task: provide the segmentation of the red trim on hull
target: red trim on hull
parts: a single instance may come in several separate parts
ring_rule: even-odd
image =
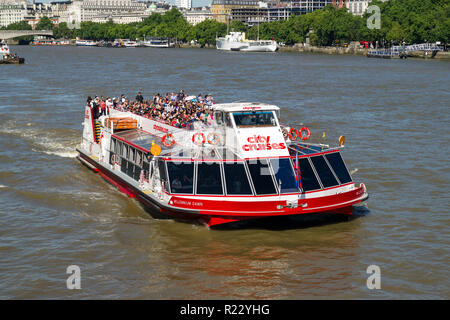
[[[98,172],[102,177],[128,196],[134,198],[153,211],[158,208],[159,212],[171,216],[172,218],[184,220],[193,220],[211,226],[215,226],[227,223],[239,221],[266,217],[283,216],[311,213],[328,213],[345,214],[352,215],[352,205],[362,201],[361,197],[364,193],[363,186],[349,192],[324,197],[314,198],[304,200],[300,199],[298,204],[308,203],[307,207],[300,207],[293,209],[288,208],[278,209],[278,205],[286,206],[286,200],[270,201],[254,201],[250,202],[240,201],[207,200],[199,199],[185,199],[175,196],[171,198],[172,204],[170,208],[165,207],[154,201],[125,181],[121,179],[108,169],[103,167],[94,160],[80,152],[80,157],[95,167],[94,171]]]

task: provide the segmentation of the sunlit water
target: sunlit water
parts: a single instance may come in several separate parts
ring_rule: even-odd
[[[449,79],[450,63],[430,60],[382,60],[348,56],[306,55],[284,53],[252,54],[194,49],[121,49],[66,47],[11,47],[27,60],[25,65],[0,65],[0,298],[125,298],[148,299],[278,299],[339,298],[350,299],[449,298],[449,164]],[[77,161],[75,148],[80,143],[84,103],[87,95],[117,96],[123,93],[133,97],[140,89],[146,98],[156,92],[164,93],[182,89],[191,94],[213,94],[216,102],[257,101],[276,104],[282,108],[282,122],[300,127],[303,123],[312,130],[312,141],[336,144],[339,135],[346,135],[347,141],[343,154],[356,182],[365,182],[370,194],[367,204],[352,221],[310,223],[306,221],[292,221],[282,227],[262,227],[231,230],[211,230],[205,227],[166,220],[155,220],[134,200],[126,197]],[[66,269],[70,264],[81,267],[81,290],[68,290]],[[368,265],[381,267],[381,290],[369,290],[366,285]]]

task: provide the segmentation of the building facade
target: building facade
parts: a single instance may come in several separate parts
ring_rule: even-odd
[[[177,6],[179,8],[186,9],[190,10],[192,7],[192,0],[175,0],[175,6]]]
[[[209,19],[213,19],[213,15],[210,10],[203,9],[201,10],[190,10],[183,13],[183,15],[186,19],[191,25],[195,25]]]
[[[96,16],[109,15],[127,14],[134,13],[144,13],[146,9],[146,4],[132,0],[83,0],[81,6],[81,21],[92,21]]]
[[[211,4],[211,12],[214,19],[220,22],[227,23],[232,19],[232,9],[258,9],[259,5],[258,0],[213,0]]]
[[[5,27],[10,24],[22,21],[25,17],[27,12],[26,7],[26,2],[19,2],[4,0],[0,1],[0,27]]]

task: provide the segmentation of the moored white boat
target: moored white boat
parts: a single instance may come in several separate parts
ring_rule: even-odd
[[[278,48],[277,42],[273,40],[249,40],[245,38],[245,33],[237,32],[231,32],[224,37],[218,38],[216,40],[216,47],[218,50],[233,51],[256,52],[275,52]]]
[[[146,47],[161,48],[170,48],[175,46],[176,45],[172,42],[171,42],[169,38],[153,38],[149,39],[145,39],[142,43],[142,45]]]
[[[139,45],[139,43],[135,41],[129,40],[127,40],[123,42],[123,46],[127,47],[128,48],[138,47]]]
[[[97,46],[97,42],[90,40],[76,40],[76,46]]]
[[[340,153],[341,146],[335,147],[307,142],[310,132],[308,128],[294,129],[280,126],[278,118],[279,110],[277,106],[260,103],[239,103],[214,104],[214,120],[211,126],[196,125],[194,130],[181,129],[131,113],[110,109],[108,115],[94,120],[91,106],[85,108],[83,134],[78,159],[121,191],[139,201],[154,217],[196,221],[212,226],[246,220],[297,215],[311,213],[331,213],[352,215],[352,207],[369,197],[364,184],[355,185]]]

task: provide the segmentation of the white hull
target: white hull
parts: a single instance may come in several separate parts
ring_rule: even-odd
[[[250,40],[240,40],[241,38],[234,39],[233,37],[227,37],[225,38],[220,38],[216,39],[216,47],[218,50],[231,51],[257,52],[275,52],[278,48],[277,41],[257,40],[258,41]]]
[[[142,45],[146,47],[161,48],[167,48],[174,47],[174,45],[175,44],[171,43],[170,44],[166,42],[167,43],[156,43],[149,41],[145,41],[141,43],[143,44]]]
[[[97,46],[97,43],[92,41],[87,41],[77,40],[76,42],[76,46]]]

